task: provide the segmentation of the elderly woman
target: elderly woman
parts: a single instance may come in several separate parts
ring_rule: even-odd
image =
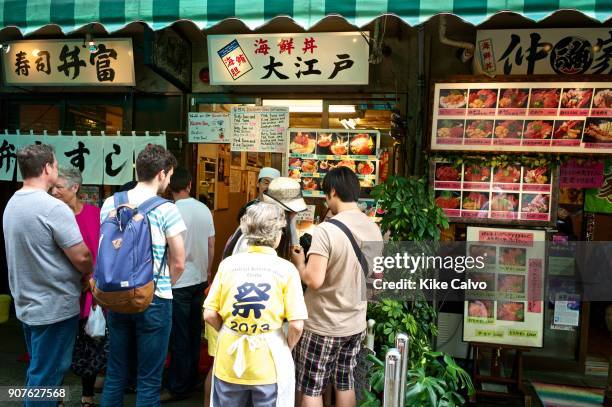
[[[81,306],[79,335],[76,341],[72,369],[82,378],[82,394],[81,405],[87,407],[94,406],[94,386],[97,373],[104,368],[106,357],[104,351],[105,341],[96,341],[84,335],[84,327],[92,307],[93,299],[91,292],[87,290],[81,295]],[[82,174],[75,168],[60,168],[58,179],[51,192],[53,196],[65,202],[74,213],[84,242],[91,252],[94,265],[96,260],[100,229],[100,211],[98,207],[83,203],[79,198],[78,194],[82,181]],[[87,282],[89,277],[85,277]]]
[[[277,256],[275,249],[279,244],[285,221],[283,210],[275,204],[258,203],[249,207],[241,220],[241,229],[247,240],[248,251],[231,256],[222,261],[204,305],[204,319],[220,332],[217,342],[211,405],[216,407],[225,406],[294,406],[295,371],[291,351],[301,336],[303,323],[307,316],[299,275],[292,263]],[[289,321],[287,335],[281,330],[284,319]]]

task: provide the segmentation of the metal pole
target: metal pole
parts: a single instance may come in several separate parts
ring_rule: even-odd
[[[405,393],[406,379],[409,356],[409,336],[405,333],[397,333],[395,343],[401,357],[400,370],[399,393],[399,406],[404,407],[405,403]]]
[[[383,403],[383,407],[399,407],[399,386],[400,380],[401,356],[398,350],[394,348],[388,350],[385,359],[385,374]]]
[[[372,351],[374,351],[374,339],[375,337],[374,332],[375,320],[371,319],[370,318],[367,322],[366,346],[366,347]]]

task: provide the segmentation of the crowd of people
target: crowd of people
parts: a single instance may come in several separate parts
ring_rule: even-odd
[[[16,153],[24,184],[9,201],[3,219],[10,286],[18,318],[22,323],[29,360],[25,387],[59,386],[69,368],[82,378],[81,406],[93,407],[96,378],[103,374],[101,406],[122,406],[125,390],[135,388],[137,406],[156,406],[162,402],[187,398],[202,385],[199,371],[202,325],[214,363],[204,383],[205,406],[323,406],[323,391],[332,386],[337,407],[356,405],[354,370],[365,333],[367,303],[363,296],[367,272],[362,259],[374,256],[372,242],[383,242],[379,227],[356,206],[361,189],[355,172],[343,166],[329,171],[322,182],[329,219],[315,227],[309,247],[302,247],[296,242],[295,215],[307,209],[298,181],[284,177],[274,168],[262,168],[258,181],[259,196],[240,209],[239,226],[226,243],[217,270],[213,270],[215,231],[211,210],[191,196],[192,175],[178,166],[175,157],[161,146],[148,145],[136,159],[137,182],[106,199],[101,209],[81,202],[78,195],[82,180],[79,170],[59,168],[52,148],[46,145],[29,145]],[[107,331],[102,337],[90,338],[86,326],[97,307],[103,307]],[[147,225],[147,239],[130,240],[129,233],[134,233]],[[173,200],[160,199],[168,187]],[[170,359],[164,381],[164,367],[169,353]],[[110,306],[109,298],[120,299]]]

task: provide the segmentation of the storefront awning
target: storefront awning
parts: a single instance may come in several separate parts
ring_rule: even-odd
[[[207,29],[229,18],[239,19],[251,29],[256,29],[277,16],[289,16],[307,30],[327,16],[339,15],[355,26],[362,27],[381,15],[394,14],[411,26],[417,25],[440,13],[452,13],[475,25],[480,24],[499,11],[513,11],[537,22],[559,9],[570,9],[577,10],[594,19],[604,22],[612,17],[612,1],[608,0],[0,0],[0,28],[17,27],[25,36],[51,23],[58,26],[66,34],[91,23],[100,23],[111,33],[132,22],[141,21],[156,29],[162,29],[180,20],[190,20],[201,29]]]

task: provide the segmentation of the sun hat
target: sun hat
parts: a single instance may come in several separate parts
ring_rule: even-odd
[[[258,181],[262,179],[263,178],[269,178],[273,180],[280,177],[280,171],[274,168],[268,167],[264,167],[259,171],[258,180]]]
[[[284,177],[280,177],[275,179],[270,183],[267,191],[263,195],[262,201],[268,203],[274,203],[279,205],[287,211],[296,212],[301,212],[306,210],[307,206],[303,198],[300,183],[292,178]]]

